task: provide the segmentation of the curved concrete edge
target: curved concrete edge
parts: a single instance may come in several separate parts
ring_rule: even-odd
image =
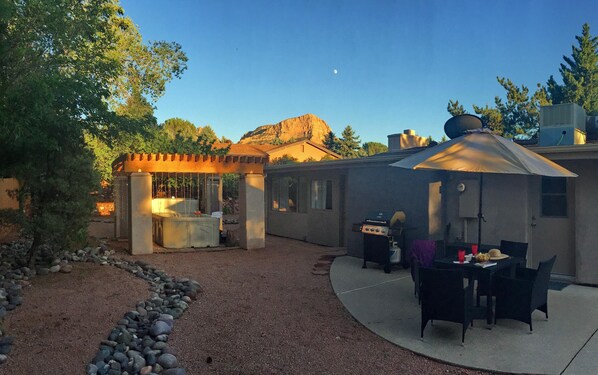
[[[362,259],[346,256],[335,258],[330,271],[331,285],[338,298],[355,319],[377,335],[403,348],[440,361],[468,368],[500,372],[550,374],[587,374],[598,368],[598,359],[591,355],[598,342],[598,288],[571,285],[561,291],[549,291],[549,321],[545,319],[544,314],[537,312],[533,313],[534,333],[530,334],[527,324],[504,319],[488,329],[484,321],[476,320],[466,334],[465,344],[461,346],[460,325],[448,322],[436,321],[433,326],[426,327],[423,341],[420,337],[420,307],[414,294],[410,271],[396,268],[389,274],[385,274],[378,265],[368,262],[368,269],[361,269]]]

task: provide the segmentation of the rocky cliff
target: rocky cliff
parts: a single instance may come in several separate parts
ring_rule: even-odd
[[[273,125],[263,125],[243,135],[239,143],[252,144],[272,144],[280,141],[284,143],[294,140],[307,139],[319,144],[322,144],[325,137],[331,130],[325,121],[312,114],[308,114],[301,116],[287,119]]]

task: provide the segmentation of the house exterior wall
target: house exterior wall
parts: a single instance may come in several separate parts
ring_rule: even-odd
[[[579,175],[575,180],[575,219],[574,223],[575,237],[575,254],[576,282],[586,284],[598,285],[598,272],[595,271],[598,264],[598,233],[596,230],[596,223],[598,223],[598,173],[598,160],[580,160],[578,161],[563,161],[559,163]]]
[[[406,215],[405,246],[413,239],[426,239],[438,236],[442,237],[442,233],[429,233],[430,223],[428,206],[430,195],[430,182],[439,181],[441,174],[436,172],[426,172],[407,170],[386,165],[355,168],[348,170],[346,194],[347,213],[346,226],[347,249],[349,255],[363,257],[363,234],[351,232],[351,224],[360,223],[373,211],[379,210],[386,211],[404,211]],[[436,219],[439,211],[433,210]]]
[[[334,164],[325,169],[291,166],[287,169],[268,170],[268,181],[267,233],[328,246],[346,246],[350,255],[361,257],[363,252],[363,234],[352,231],[352,224],[362,222],[370,212],[379,210],[390,211],[404,211],[406,215],[406,247],[410,240],[418,238],[442,238],[443,225],[440,192],[442,173],[412,171],[388,166],[392,161],[382,161],[373,165],[347,166],[342,163]],[[285,176],[305,178],[310,189],[308,197],[311,197],[312,180],[331,180],[333,188],[333,201],[331,210],[314,210],[309,204],[305,213],[272,211],[271,203],[272,179]]]
[[[304,162],[305,160],[312,159],[318,161],[329,154],[322,150],[307,143],[295,143],[281,148],[268,151],[269,157],[271,161],[277,159],[286,155],[296,158],[300,162]]]
[[[343,209],[345,202],[341,201],[342,197],[341,191],[344,178],[344,170],[324,171],[311,171],[307,170],[300,172],[288,172],[282,171],[268,172],[267,184],[268,190],[266,206],[267,218],[266,232],[270,234],[296,239],[327,246],[342,246],[344,233],[341,233],[341,222],[343,222]],[[302,178],[304,182],[306,191],[306,212],[285,212],[274,210],[272,206],[272,181],[278,177],[285,177]],[[312,190],[312,184],[313,180],[332,181],[332,209],[314,209],[311,204]]]
[[[447,228],[447,240],[451,242],[478,242],[479,175],[474,173],[458,173],[405,170],[388,166],[408,154],[400,154],[346,161],[314,163],[301,166],[279,166],[268,171],[269,176],[293,175],[308,178],[324,176],[338,180],[338,194],[344,197],[344,207],[328,217],[317,217],[309,210],[303,214],[268,212],[268,233],[333,246],[346,246],[350,255],[361,257],[363,250],[363,235],[352,231],[352,223],[360,223],[372,210],[401,211],[406,212],[406,247],[414,239],[442,239]],[[540,176],[485,174],[483,190],[483,214],[486,221],[482,223],[482,242],[499,246],[501,239],[529,243],[527,266],[536,268],[539,261],[558,254],[554,271],[562,275],[574,277],[577,283],[598,285],[598,273],[594,271],[598,265],[598,234],[594,227],[598,219],[598,145],[577,145],[571,146],[532,149],[579,175],[567,181],[568,216],[561,218],[542,218],[540,212],[542,197]],[[458,192],[457,185],[462,182],[466,185],[466,192]],[[341,235],[337,236],[337,227]]]
[[[528,216],[528,176],[511,175],[485,174],[482,191],[482,209],[485,220],[482,224],[482,242],[486,244],[494,244],[498,246],[502,239],[521,242],[528,242],[528,229],[529,223]],[[448,173],[445,188],[446,216],[446,223],[451,225],[448,237],[448,242],[478,242],[478,236],[479,182],[479,175],[471,173]],[[465,192],[459,192],[456,186],[462,182],[465,186]]]

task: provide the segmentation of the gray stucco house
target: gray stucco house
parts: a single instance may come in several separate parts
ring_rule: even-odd
[[[476,174],[402,170],[388,165],[423,149],[419,147],[407,148],[404,139],[415,136],[411,132],[389,136],[389,152],[366,158],[272,166],[266,167],[266,233],[329,246],[346,246],[350,255],[361,257],[363,249],[362,234],[352,231],[352,224],[360,222],[373,210],[406,212],[406,243],[414,239],[446,239],[451,242],[477,242],[478,183]],[[536,267],[539,261],[558,255],[553,274],[584,284],[598,284],[598,170],[598,143],[585,143],[585,124],[595,118],[580,115],[575,105],[561,105],[546,108],[542,111],[539,143],[528,148],[558,163],[579,176],[571,179],[553,179],[536,176],[504,175],[485,175],[484,180],[484,214],[486,221],[482,227],[484,243],[499,244],[502,239],[529,243],[528,266]],[[456,187],[461,183],[466,186],[465,191]],[[566,133],[575,135],[566,140]]]

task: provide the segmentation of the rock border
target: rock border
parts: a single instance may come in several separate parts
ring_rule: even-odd
[[[0,319],[22,303],[22,287],[30,285],[30,279],[36,275],[58,272],[68,273],[72,271],[71,262],[86,262],[117,267],[145,280],[150,286],[150,297],[137,303],[134,310],[128,311],[111,331],[107,338],[100,343],[100,348],[85,369],[85,375],[186,375],[186,371],[179,366],[175,351],[167,345],[167,340],[174,326],[174,320],[180,317],[201,291],[200,284],[191,279],[171,277],[162,270],[141,261],[129,261],[111,256],[116,252],[108,248],[104,241],[97,247],[89,247],[73,252],[65,252],[55,259],[50,267],[38,266],[33,270],[26,267],[14,268],[19,255],[23,255],[27,245],[17,242],[10,245],[2,245],[0,251]],[[14,337],[5,335],[0,329],[0,364],[7,361]]]

